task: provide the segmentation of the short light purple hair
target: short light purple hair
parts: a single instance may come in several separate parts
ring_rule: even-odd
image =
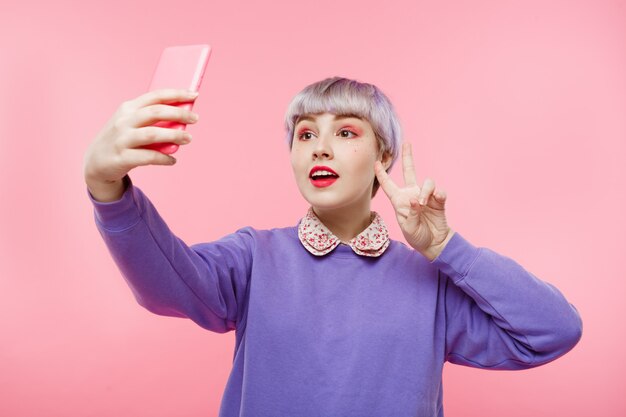
[[[336,76],[313,83],[307,86],[293,98],[288,107],[285,117],[286,141],[291,150],[294,137],[294,128],[301,116],[328,112],[337,115],[355,115],[368,121],[372,127],[376,137],[380,154],[385,152],[391,154],[391,163],[387,170],[389,172],[397,159],[401,144],[401,127],[392,103],[382,91],[374,85]],[[372,194],[373,198],[379,186],[377,179],[375,177]]]

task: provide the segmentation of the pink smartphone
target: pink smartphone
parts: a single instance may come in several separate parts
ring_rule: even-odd
[[[206,66],[210,56],[211,48],[209,44],[199,44],[197,45],[173,46],[165,48],[162,53],[151,80],[149,91],[166,88],[187,89],[193,91],[198,91],[202,81]],[[166,154],[172,154],[178,150],[179,145],[174,143],[154,143],[143,148],[154,149]],[[171,121],[161,121],[152,125],[154,126],[185,130],[187,124]],[[194,102],[174,103],[168,104],[191,110]]]

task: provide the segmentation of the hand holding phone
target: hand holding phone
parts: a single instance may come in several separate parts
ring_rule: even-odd
[[[167,88],[184,89],[196,92],[199,90],[211,51],[210,45],[205,44],[176,46],[164,48],[154,73],[149,87],[149,91]],[[178,150],[179,145],[174,143],[157,143],[144,146],[144,148],[156,150],[166,154],[172,154]],[[170,121],[159,121],[152,126],[185,130],[186,124]],[[194,102],[182,102],[171,104],[191,111]]]

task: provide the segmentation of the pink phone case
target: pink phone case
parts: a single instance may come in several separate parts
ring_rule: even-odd
[[[202,81],[206,66],[210,56],[211,50],[210,45],[204,44],[197,45],[175,46],[165,48],[162,53],[159,61],[154,73],[149,87],[149,91],[166,88],[187,89],[193,91],[198,91]],[[178,150],[179,145],[174,143],[157,143],[143,147],[156,150],[166,154],[172,154]],[[152,126],[185,130],[186,124],[170,121],[159,121]],[[193,102],[188,102],[184,103],[175,103],[169,104],[191,110],[193,106]]]

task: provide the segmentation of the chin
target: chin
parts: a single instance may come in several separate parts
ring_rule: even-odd
[[[332,210],[339,209],[355,205],[360,205],[358,196],[352,195],[348,196],[344,195],[339,195],[335,193],[328,193],[324,195],[317,195],[313,196],[309,195],[304,195],[305,200],[312,206],[324,210]]]
[[[350,190],[353,192],[346,194],[345,189],[340,188],[319,189],[310,184],[307,177],[307,183],[299,186],[299,190],[304,199],[312,206],[317,208],[329,210],[330,209],[337,209],[356,204],[361,204],[358,202],[365,199],[364,194],[367,194],[367,199],[371,200],[371,188],[372,184],[364,185],[363,194],[354,193],[354,189]],[[357,184],[351,184],[352,188]]]
[[[335,209],[340,208],[345,205],[346,201],[339,201],[336,197],[332,196],[314,196],[316,197],[304,196],[305,199],[311,206],[322,209]]]

